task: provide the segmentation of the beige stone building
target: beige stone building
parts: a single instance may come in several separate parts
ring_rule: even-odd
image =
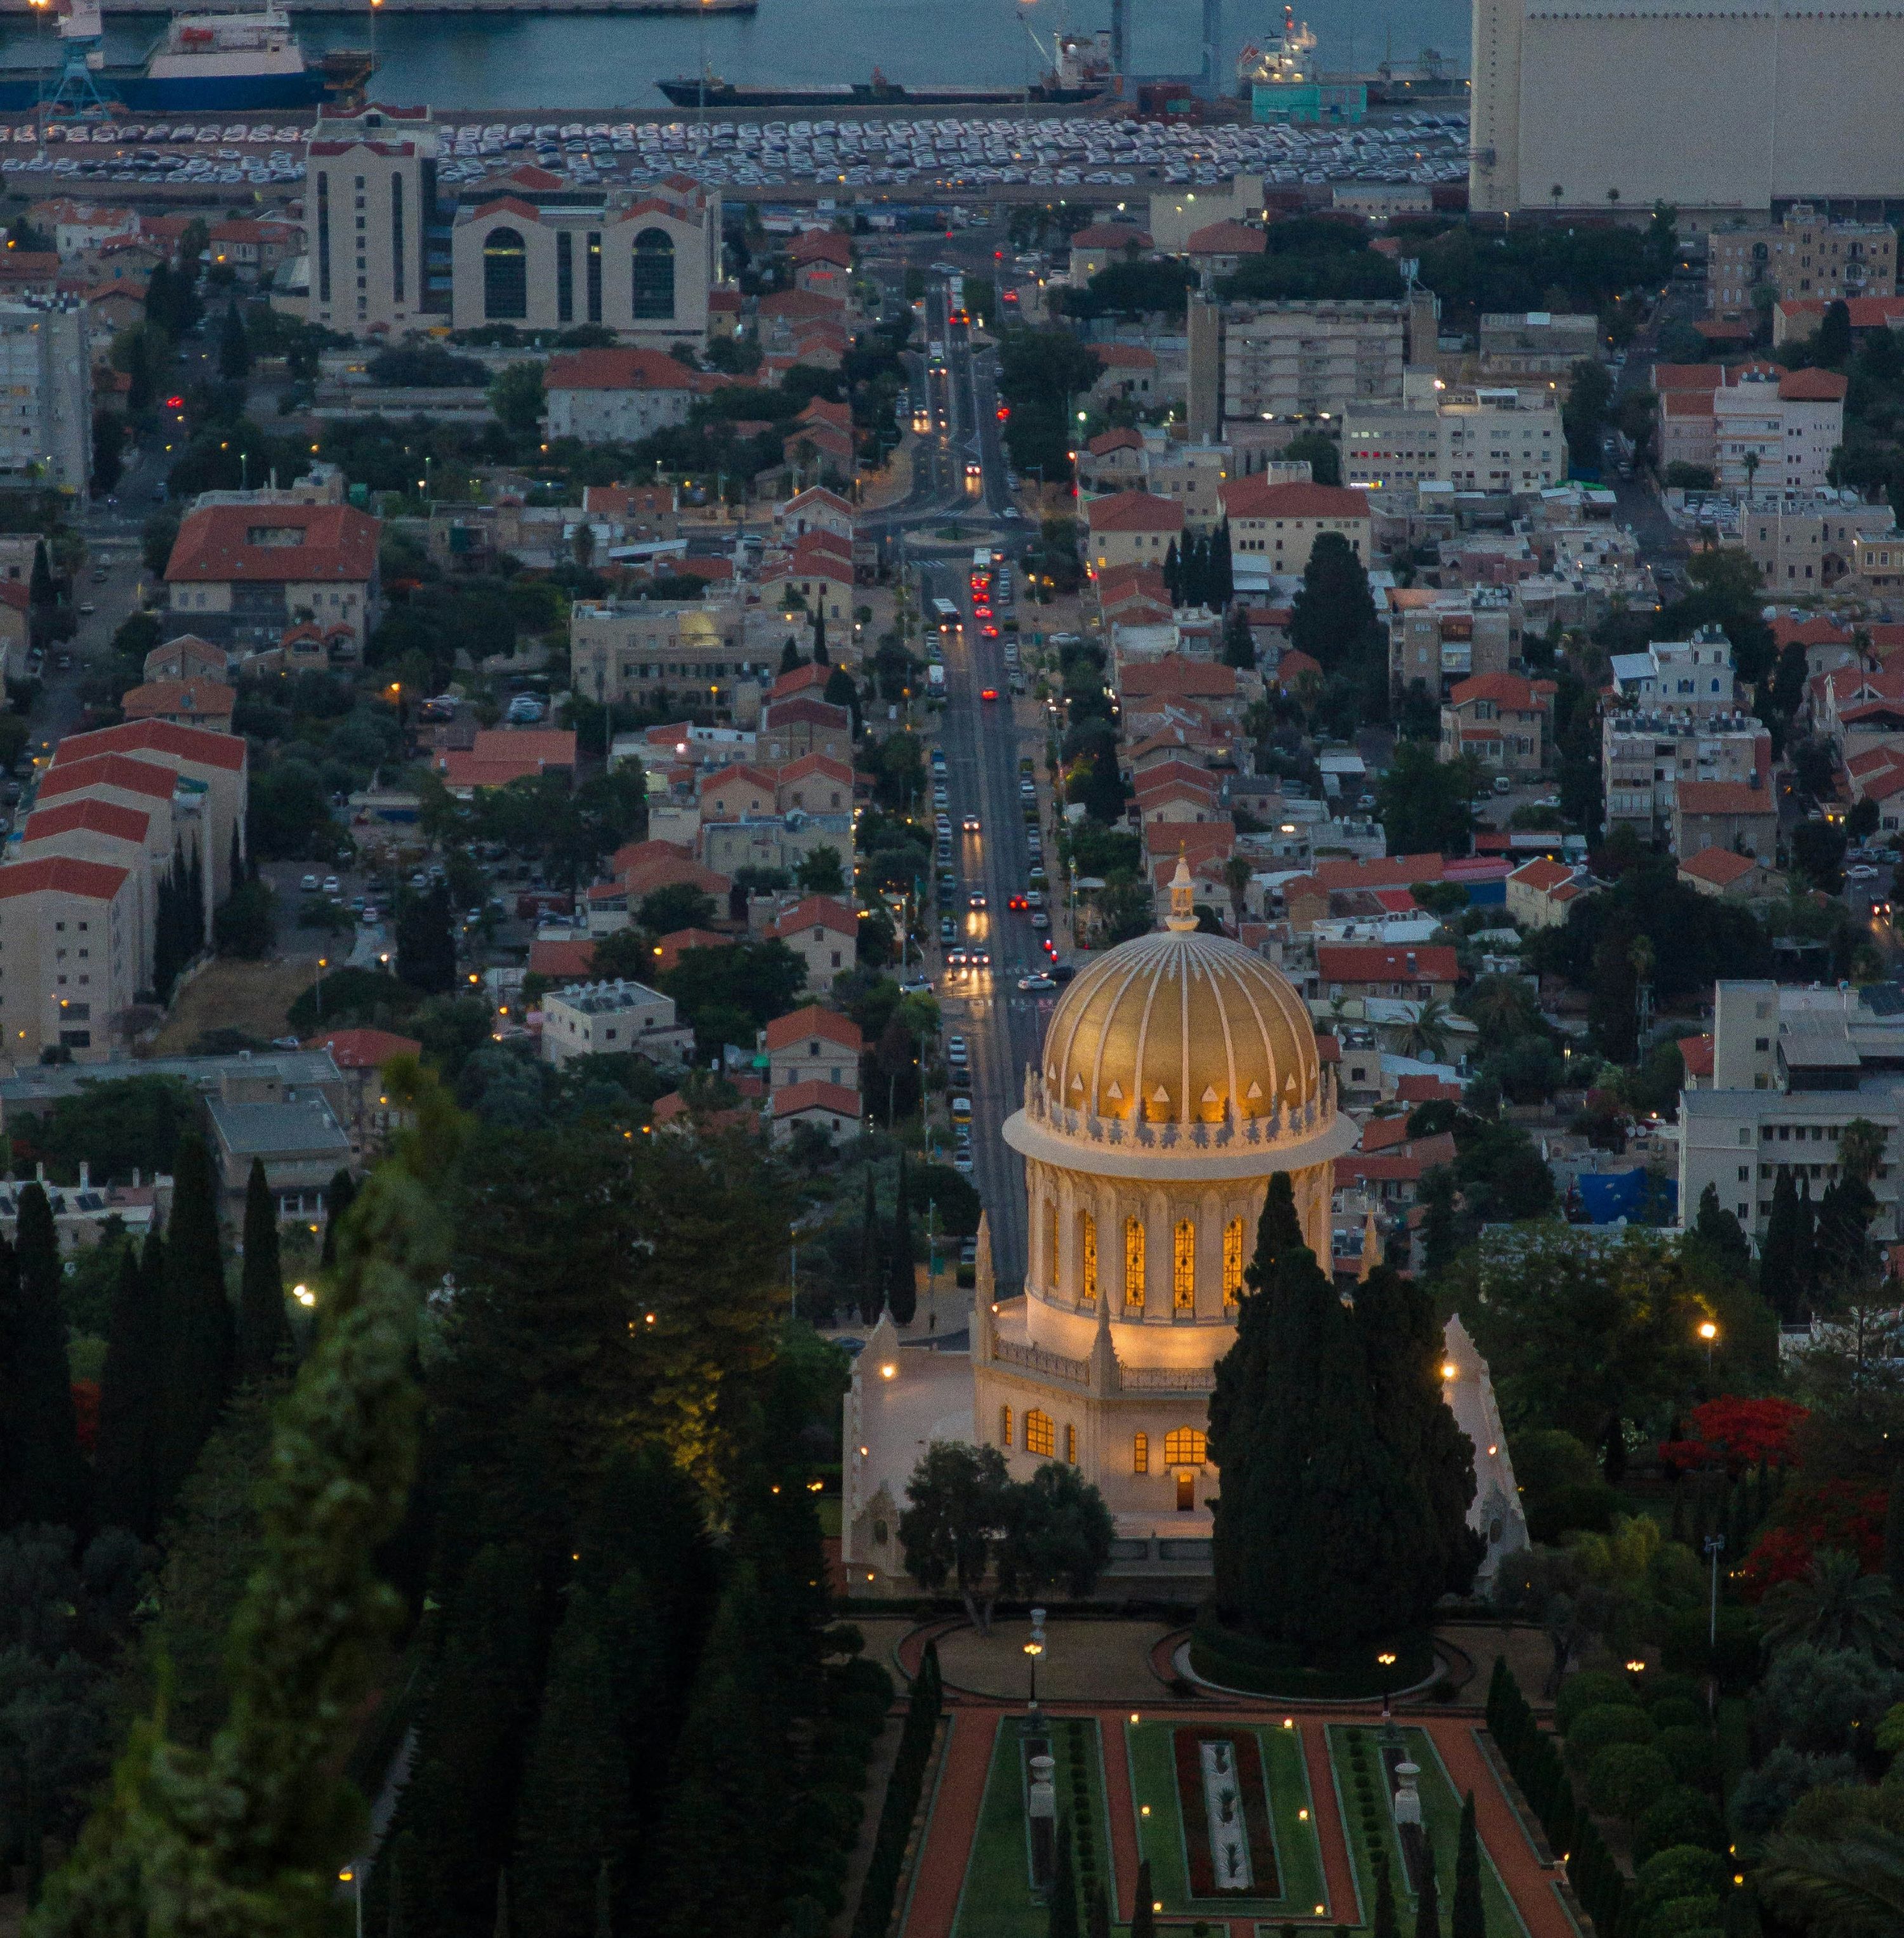
[[[1438,378],[1428,396],[1399,404],[1352,402],[1343,416],[1343,463],[1346,484],[1375,490],[1406,490],[1427,481],[1452,485],[1457,489],[1530,493],[1558,484],[1565,474],[1568,451],[1555,392],[1545,389],[1445,387]]]
[[[1894,517],[1888,505],[1823,503],[1812,494],[1780,495],[1756,491],[1740,518],[1740,542],[1764,577],[1767,591],[1775,595],[1829,588],[1856,567],[1860,539],[1883,537],[1895,530]]]
[[[1372,513],[1364,493],[1350,488],[1298,483],[1273,483],[1260,475],[1233,480],[1224,488],[1224,498],[1231,527],[1233,560],[1267,568],[1270,573],[1298,573],[1303,571],[1316,539],[1325,533],[1337,533],[1346,539],[1356,556],[1367,565],[1372,556]]]
[[[0,417],[0,479],[15,486],[35,484],[82,495],[90,487],[92,433],[92,356],[90,318],[85,303],[63,296],[23,294],[0,302],[0,382],[8,402]]]
[[[140,885],[133,867],[62,856],[45,855],[0,866],[0,1025],[9,1059],[15,1064],[36,1063],[45,1049],[62,1049],[77,1061],[100,1061],[125,1040],[127,1015],[137,993],[141,954]]]
[[[332,330],[358,337],[415,328],[429,309],[424,235],[433,217],[436,132],[428,109],[370,105],[358,112],[321,113],[306,146],[306,224],[310,241],[309,320]]]
[[[1163,566],[1173,546],[1181,545],[1185,523],[1185,507],[1181,502],[1134,489],[1087,501],[1084,509],[1088,535],[1088,554],[1093,571],[1100,574],[1108,569],[1134,564]]]
[[[1708,302],[1718,317],[1748,317],[1762,305],[1772,301],[1890,296],[1896,293],[1896,233],[1882,223],[1836,222],[1809,203],[1790,208],[1779,224],[1714,229],[1708,240]]]
[[[766,659],[766,638],[756,650],[748,648],[742,608],[731,603],[612,600],[575,602],[570,616],[571,676],[575,690],[598,700],[658,704],[662,693],[677,696],[680,704],[710,707],[719,722],[732,723],[739,705],[750,724],[759,718],[760,697],[778,664]]]
[[[529,178],[541,172],[516,170],[491,199],[473,199],[459,208],[451,238],[453,324],[461,330],[503,321],[533,331],[598,323],[628,342],[660,350],[679,340],[698,341],[709,330],[709,294],[720,278],[721,199],[691,178],[677,175],[637,190],[608,186],[585,199],[561,178],[549,175],[543,188]]]
[[[1419,682],[1431,697],[1440,700],[1471,677],[1507,673],[1521,666],[1523,633],[1510,588],[1480,586],[1468,588],[1391,588],[1387,594],[1391,685],[1398,697]]]

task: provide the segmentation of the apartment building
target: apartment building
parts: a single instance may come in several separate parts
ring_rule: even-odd
[[[1857,568],[1858,541],[1863,538],[1881,538],[1895,532],[1895,518],[1889,505],[1863,505],[1852,492],[1776,495],[1756,490],[1740,518],[1739,541],[1763,575],[1769,591],[1776,593],[1829,588]]]
[[[1410,489],[1425,481],[1468,490],[1530,493],[1559,484],[1566,472],[1567,448],[1555,393],[1547,389],[1446,387],[1437,378],[1431,393],[1395,404],[1351,403],[1343,417],[1343,461],[1346,484],[1376,490]]]
[[[434,218],[437,132],[428,108],[372,105],[357,111],[322,110],[306,144],[307,225],[310,241],[309,317],[324,327],[358,337],[408,330],[424,316],[448,308],[447,292],[430,288],[425,237]]]
[[[454,323],[459,330],[504,321],[532,331],[601,324],[628,342],[664,350],[672,342],[701,339],[709,329],[709,293],[719,278],[721,199],[690,177],[677,175],[634,189],[610,185],[582,189],[539,169],[516,169],[459,206],[450,238]]]
[[[1769,808],[1772,755],[1770,735],[1756,718],[1742,710],[1704,715],[1683,708],[1607,711],[1602,717],[1602,777],[1607,833],[1623,826],[1631,828],[1644,843],[1671,838],[1682,785],[1711,782],[1756,788],[1758,801]],[[1712,843],[1700,842],[1684,854]]]
[[[582,984],[544,994],[542,1043],[543,1059],[559,1069],[579,1057],[596,1054],[635,1054],[659,1065],[674,1066],[692,1058],[693,1032],[677,1025],[674,1000],[636,982],[620,980]]]
[[[77,1061],[101,1060],[126,1040],[128,1016],[137,996],[142,952],[140,885],[132,867],[49,855],[0,866],[0,1025],[8,1057],[17,1065],[34,1063],[48,1049],[60,1050]]]
[[[1756,491],[1760,479],[1781,491],[1812,491],[1827,484],[1833,457],[1843,440],[1844,406],[1849,380],[1841,372],[1821,369],[1782,372],[1756,372],[1715,390],[1712,396],[1714,462],[1717,483],[1723,488]]]
[[[1516,673],[1498,672],[1473,676],[1455,684],[1440,709],[1440,757],[1445,762],[1468,755],[1489,771],[1525,779],[1538,774],[1544,763],[1555,682],[1550,680],[1534,681]]]
[[[1464,588],[1388,588],[1386,595],[1392,691],[1399,697],[1418,682],[1437,703],[1450,699],[1460,684],[1474,677],[1508,673],[1520,667],[1522,655],[1521,623],[1510,587],[1478,586]]]
[[[89,314],[84,301],[63,296],[24,293],[0,302],[0,391],[9,401],[0,418],[0,478],[15,485],[35,484],[83,495],[90,484],[92,430],[92,349]]]
[[[544,373],[547,433],[551,439],[573,438],[584,443],[638,441],[658,430],[683,423],[697,391],[696,373],[662,351],[639,348],[600,348],[558,354],[549,359]]]
[[[571,676],[576,691],[600,700],[659,705],[662,693],[676,694],[710,707],[719,724],[732,724],[737,700],[744,693],[750,697],[749,723],[758,718],[759,696],[777,668],[778,638],[772,642],[775,658],[769,662],[764,636],[757,659],[749,657],[741,606],[726,602],[609,600],[575,602],[570,616]]]
[[[1181,501],[1130,489],[1087,501],[1084,508],[1088,534],[1088,555],[1093,574],[1113,568],[1136,564],[1163,565],[1172,548],[1181,544],[1185,524],[1185,507]]]
[[[1276,483],[1261,474],[1232,480],[1223,488],[1224,503],[1230,525],[1233,570],[1239,574],[1296,574],[1304,571],[1315,540],[1328,532],[1345,538],[1357,557],[1367,564],[1373,557],[1373,515],[1367,497],[1359,490],[1306,483]]]
[[[1710,624],[1697,628],[1690,639],[1683,642],[1656,642],[1642,652],[1610,656],[1613,691],[1621,703],[1647,709],[1668,708],[1690,717],[1730,714],[1737,703],[1733,649],[1721,628]]]
[[[1886,1134],[1885,1154],[1870,1185],[1878,1204],[1872,1235],[1882,1241],[1898,1237],[1898,1136],[1904,1125],[1904,1013],[1889,1008],[1896,986],[1785,988],[1769,981],[1719,982],[1714,987],[1711,1082],[1681,1091],[1679,1186],[1681,1205],[1696,1206],[1708,1184],[1750,1235],[1763,1238],[1781,1171],[1816,1203],[1837,1176],[1837,1146],[1845,1124],[1859,1118],[1876,1123]]]
[[[1765,302],[1808,298],[1825,301],[1856,297],[1884,297],[1896,294],[1896,235],[1888,224],[1834,221],[1811,204],[1793,205],[1779,224],[1712,231],[1708,238],[1708,300],[1712,312],[1720,317],[1749,317]]]

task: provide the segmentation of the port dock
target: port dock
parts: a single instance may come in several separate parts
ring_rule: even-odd
[[[386,18],[406,14],[468,16],[564,14],[675,16],[750,14],[756,11],[759,0],[382,0],[379,11]],[[367,0],[276,0],[276,4],[293,15],[365,16]],[[102,0],[102,11],[108,16],[166,16],[179,11],[179,0]],[[190,11],[199,14],[256,12],[259,0],[190,0]],[[35,17],[29,5],[17,0],[0,3],[0,18],[15,14],[24,21]]]

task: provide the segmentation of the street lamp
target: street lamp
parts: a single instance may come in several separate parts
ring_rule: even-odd
[[[1032,1626],[1030,1639],[1023,1645],[1023,1652],[1027,1657],[1030,1680],[1028,1709],[1035,1715],[1039,1711],[1036,1675],[1038,1662],[1045,1649],[1045,1621],[1046,1611],[1043,1607],[1033,1607],[1030,1611]]]
[[[354,1862],[339,1871],[339,1882],[353,1885],[354,1895],[355,1938],[363,1938],[363,1927],[361,1866]]]
[[[1719,1558],[1726,1548],[1726,1536],[1722,1533],[1713,1533],[1705,1536],[1703,1549],[1711,1564],[1711,1595],[1709,1630],[1709,1648],[1716,1650],[1717,1584]]]
[[[1708,1320],[1700,1323],[1696,1329],[1698,1335],[1705,1344],[1709,1378],[1712,1369],[1714,1348],[1720,1329],[1714,1321]]]

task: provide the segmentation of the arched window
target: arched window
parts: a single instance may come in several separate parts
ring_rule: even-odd
[[[634,239],[632,260],[632,317],[637,320],[672,320],[676,314],[674,245],[667,232],[655,227],[643,230]]]
[[[1008,1450],[1013,1444],[1012,1432],[1012,1411],[1008,1403],[1000,1406],[999,1420],[1000,1445]]]
[[[1081,1265],[1081,1286],[1082,1302],[1095,1305],[1099,1292],[1099,1264],[1096,1223],[1093,1214],[1083,1213],[1080,1214],[1080,1248]]]
[[[1206,1460],[1206,1435],[1201,1430],[1183,1426],[1166,1433],[1164,1443],[1164,1457],[1166,1466],[1200,1466]]]
[[[1125,1226],[1125,1302],[1127,1308],[1142,1308],[1145,1302],[1145,1232],[1142,1219],[1127,1217]]]
[[[1243,1280],[1243,1220],[1235,1217],[1225,1224],[1224,1236],[1222,1286],[1224,1302],[1227,1307],[1238,1303]]]
[[[1195,1306],[1195,1265],[1196,1230],[1193,1220],[1182,1220],[1177,1222],[1173,1232],[1173,1288],[1174,1309],[1179,1313],[1194,1313]]]
[[[1052,1458],[1055,1448],[1054,1423],[1041,1410],[1033,1409],[1027,1413],[1024,1421],[1024,1451],[1042,1458]]]
[[[1139,1431],[1133,1436],[1132,1470],[1135,1475],[1147,1475],[1149,1471],[1149,1441],[1148,1434]]]
[[[483,242],[484,315],[488,320],[525,320],[528,313],[526,248],[520,232],[504,226],[489,230]]]
[[[1077,1466],[1077,1433],[1075,1424],[1067,1423],[1065,1431],[1066,1443],[1066,1460],[1067,1463],[1074,1466]]]
[[[1058,1212],[1056,1201],[1048,1198],[1045,1201],[1042,1231],[1046,1282],[1054,1292],[1058,1289],[1059,1280]]]

